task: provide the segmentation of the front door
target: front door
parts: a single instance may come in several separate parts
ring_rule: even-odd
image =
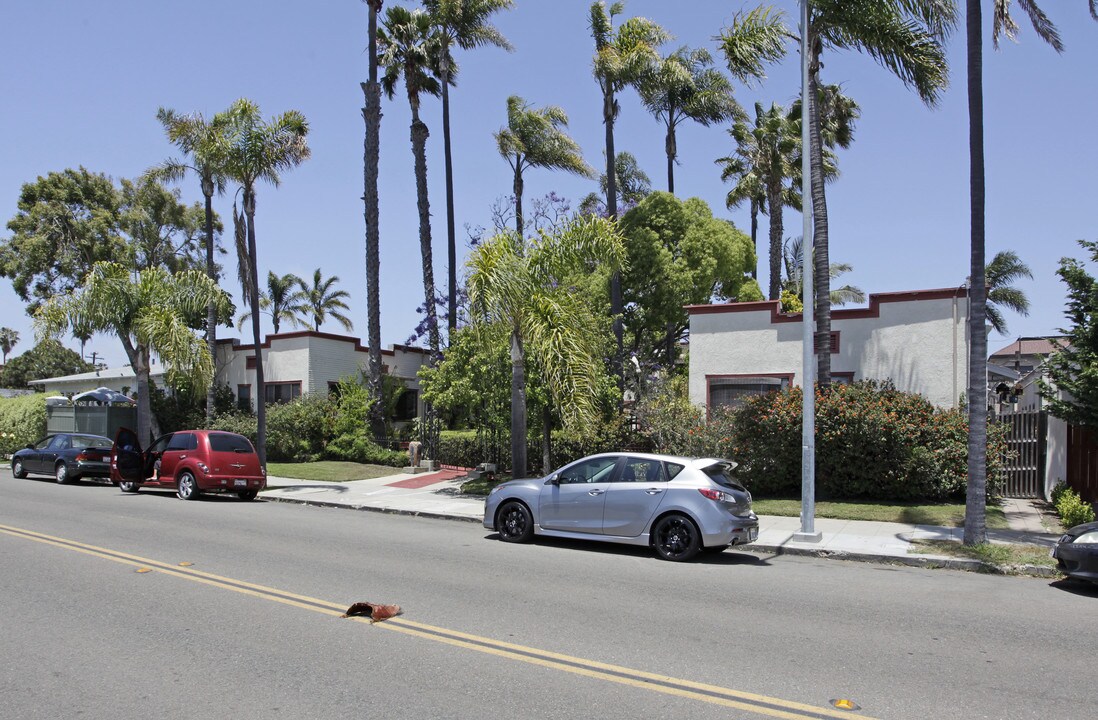
[[[610,485],[605,499],[603,532],[609,536],[638,537],[655,514],[667,491],[667,479],[662,461],[633,457],[626,457],[621,470],[616,477],[616,481]]]
[[[121,428],[117,431],[114,444],[112,448],[111,466],[112,470],[112,480],[117,482],[121,480],[140,483],[144,482],[143,459],[140,442],[135,432],[126,428]]]
[[[557,473],[557,483],[546,483],[542,489],[539,505],[539,520],[541,527],[545,529],[592,534],[601,534],[606,493],[617,462],[618,456],[603,456],[583,460],[566,467]]]

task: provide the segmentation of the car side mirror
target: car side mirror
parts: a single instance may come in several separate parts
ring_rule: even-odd
[[[32,444],[27,444],[25,447],[25,449],[34,449],[34,445]]]
[[[560,479],[559,474],[552,474],[548,479],[548,484],[556,486],[560,486]]]

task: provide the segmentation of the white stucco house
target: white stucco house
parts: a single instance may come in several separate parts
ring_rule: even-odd
[[[268,402],[285,402],[304,395],[325,394],[344,377],[356,377],[369,366],[369,351],[358,338],[315,331],[300,331],[267,336],[260,348],[264,363],[265,395]],[[218,340],[216,383],[229,385],[239,403],[255,409],[255,346],[232,338]],[[417,372],[427,359],[427,351],[416,347],[396,345],[382,351],[383,372],[402,380],[407,390],[402,397],[396,420],[409,420],[422,414]],[[129,365],[73,375],[36,380],[31,383],[43,386],[46,393],[70,395],[99,387],[105,387],[131,394],[137,385],[133,370]],[[163,388],[164,382],[164,367],[153,363],[150,374],[152,381]]]
[[[967,290],[963,287],[870,294],[868,307],[832,309],[831,360],[833,382],[847,382],[866,379],[891,380],[899,390],[920,393],[938,407],[956,407],[966,387],[968,347],[966,326],[968,315]],[[778,300],[690,306],[689,396],[693,403],[711,408],[735,403],[743,396],[802,383],[802,314],[781,312]]]

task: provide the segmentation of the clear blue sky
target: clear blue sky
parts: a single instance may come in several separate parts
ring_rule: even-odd
[[[361,90],[366,74],[366,6],[357,0],[193,0],[185,4],[128,0],[96,1],[39,0],[5,4],[0,12],[0,88],[7,109],[0,115],[0,215],[5,223],[15,214],[20,186],[43,174],[81,165],[116,178],[133,177],[174,153],[154,116],[159,106],[213,115],[241,96],[257,101],[267,116],[289,109],[301,110],[310,122],[311,161],[285,174],[281,188],[260,187],[256,220],[260,270],[309,276],[316,266],[350,292],[355,335],[366,336]],[[1019,9],[1020,41],[992,52],[989,34],[985,54],[988,254],[1011,248],[1033,269],[1035,279],[1021,284],[1034,306],[1028,319],[1008,314],[1011,337],[991,336],[992,351],[1019,335],[1049,334],[1063,325],[1064,287],[1054,274],[1060,257],[1081,255],[1076,239],[1098,239],[1095,122],[1098,111],[1098,25],[1089,18],[1085,1],[1042,3],[1063,34],[1067,50],[1061,57],[1038,40]],[[951,86],[936,109],[927,109],[899,81],[864,55],[837,52],[824,57],[823,80],[840,83],[863,108],[853,147],[839,155],[842,177],[828,187],[832,259],[855,266],[843,279],[871,293],[954,286],[964,283],[969,267],[967,113],[962,21],[949,46]],[[592,42],[587,23],[589,0],[519,0],[515,9],[498,15],[497,24],[517,49],[512,55],[492,47],[459,54],[460,84],[451,94],[459,255],[464,258],[468,237],[463,226],[489,225],[492,201],[510,193],[510,168],[495,150],[492,133],[505,123],[505,98],[516,93],[536,105],[561,105],[589,163],[602,164],[601,100],[591,73]],[[407,100],[402,92],[383,104],[381,173],[382,343],[404,342],[415,324],[422,290]],[[726,211],[716,158],[734,149],[725,128],[685,125],[680,128],[676,188],[680,197],[698,196],[747,231],[748,210]],[[625,14],[651,17],[676,35],[668,50],[683,44],[717,50],[713,38],[746,3],[735,0],[629,0]],[[665,184],[662,128],[628,91],[622,98],[616,146],[635,154],[658,190]],[[440,102],[427,98],[422,113],[431,131],[428,158],[437,286],[445,288],[446,249]],[[757,88],[736,88],[740,103],[789,103],[799,89],[799,58],[794,52]],[[526,174],[526,203],[552,190],[577,203],[596,183],[544,170]],[[15,355],[32,347],[34,330],[8,280],[0,281],[0,323],[22,333]],[[89,346],[114,364],[124,362],[117,339],[97,336]],[[786,235],[800,234],[800,215],[785,211]],[[201,199],[195,180],[179,186],[189,203]],[[778,0],[793,23],[797,10],[795,0]],[[232,198],[217,199],[215,208],[228,219]],[[235,260],[228,259],[226,288],[235,286]],[[766,288],[765,261],[760,264],[760,283]]]

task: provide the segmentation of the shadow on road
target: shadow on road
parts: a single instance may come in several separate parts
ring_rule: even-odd
[[[1098,598],[1098,584],[1091,583],[1086,581],[1068,578],[1065,578],[1048,583],[1050,587],[1073,594],[1086,597]]]
[[[662,561],[652,548],[647,547],[606,542],[539,536],[535,536],[530,543],[538,546],[570,548],[577,551],[644,558],[656,561]],[[698,564],[715,565],[753,566],[761,567],[771,565],[767,558],[745,551],[740,551],[730,548],[720,552],[713,550],[703,550],[689,562]],[[495,542],[501,542],[498,533],[488,533],[484,538]]]

